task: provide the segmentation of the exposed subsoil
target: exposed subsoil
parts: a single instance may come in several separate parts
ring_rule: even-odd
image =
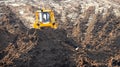
[[[69,29],[62,29],[62,28],[54,30],[52,29],[45,29],[41,30],[29,29],[25,27],[23,23],[15,13],[7,6],[0,6],[1,8],[0,23],[0,66],[3,67],[109,67],[120,66],[120,17],[117,17],[110,13],[106,14],[108,16],[103,17],[100,15],[95,15],[93,22],[94,23],[88,26],[88,27],[84,25],[87,23],[87,16],[81,20],[81,23],[76,25],[73,29],[70,29],[74,33],[72,33],[68,31]],[[75,47],[78,46],[80,47],[78,51],[75,51]],[[69,32],[70,34],[74,36],[70,38],[67,36]]]

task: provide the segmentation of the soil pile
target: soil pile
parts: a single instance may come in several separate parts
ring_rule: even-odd
[[[71,57],[76,46],[73,45],[76,45],[75,41],[67,37],[66,31],[63,29],[56,29],[58,30],[49,29],[39,30],[29,29],[24,26],[22,22],[13,12],[9,7],[3,6],[0,8],[2,9],[4,14],[2,14],[1,22],[0,29],[0,47],[1,45],[0,54],[0,66],[6,66],[11,67],[15,66],[20,67],[27,67],[25,66],[32,67],[46,67],[50,66],[55,67],[62,67],[77,66]],[[0,12],[2,13],[2,11]]]
[[[14,67],[12,66],[23,67],[51,67],[111,67],[120,66],[120,17],[115,15],[117,14],[113,12],[115,7],[112,7],[102,12],[95,12],[96,10],[94,6],[92,6],[88,7],[83,13],[82,10],[81,5],[78,5],[76,8],[68,9],[72,7],[69,4],[68,7],[60,8],[65,10],[60,12],[55,10],[56,19],[59,19],[57,20],[60,24],[60,28],[56,30],[49,29],[39,30],[31,29],[27,28],[24,24],[26,22],[21,21],[21,20],[17,14],[15,14],[14,9],[5,6],[1,6],[0,29],[0,57],[0,66],[9,66]],[[76,45],[80,47],[78,51],[74,51]],[[62,3],[65,4],[67,3]],[[61,13],[61,12],[62,12],[62,16]]]

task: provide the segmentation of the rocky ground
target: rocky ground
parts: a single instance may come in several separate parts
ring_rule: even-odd
[[[0,8],[0,66],[3,67],[119,67],[120,65],[120,5],[120,1],[118,0],[87,0],[82,1],[82,0],[52,0],[46,1],[48,0],[38,0],[40,1],[28,0],[25,1],[21,0],[10,0],[3,1],[1,0],[0,3],[1,3]],[[59,28],[55,30],[51,29],[38,30],[32,29],[32,24],[34,21],[34,12],[38,9],[44,7],[49,9],[53,9],[55,13],[56,19],[59,24]],[[80,50],[75,50],[76,46],[78,46]]]

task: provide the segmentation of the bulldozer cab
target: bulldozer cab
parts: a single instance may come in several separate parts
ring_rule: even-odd
[[[42,9],[37,11],[36,10],[35,17],[36,15],[35,21],[33,25],[34,28],[36,29],[40,29],[44,27],[49,27],[50,28],[57,29],[58,24],[56,22],[55,24],[54,12],[51,10]]]
[[[49,12],[39,12],[39,16],[38,16],[39,18],[39,22],[48,23],[50,22],[50,16]]]

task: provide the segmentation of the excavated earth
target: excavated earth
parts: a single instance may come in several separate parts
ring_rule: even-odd
[[[37,30],[33,29],[29,29],[24,26],[22,22],[12,11],[9,7],[4,6],[3,5],[1,9],[4,14],[1,15],[0,36],[0,66],[15,67],[13,66],[20,67],[50,67],[48,66],[55,67],[65,67],[74,66],[76,65],[74,61],[72,61],[72,57],[69,56],[72,56],[74,48],[70,46],[68,46],[68,44],[72,45],[76,45],[76,44],[72,39],[68,38],[67,37],[66,31],[63,29],[59,29],[55,30],[51,29]],[[74,42],[71,42],[72,41]]]
[[[34,29],[30,29],[25,26],[24,23],[14,11],[10,7],[6,6],[2,5],[4,6],[0,6],[0,54],[0,67],[119,67],[120,65],[120,17],[115,16],[114,14],[109,12],[105,14],[105,16],[100,15],[102,14],[94,14],[93,16],[93,20],[89,24],[87,27],[86,23],[88,22],[88,18],[92,10],[91,9],[92,7],[87,10],[84,18],[78,18],[79,23],[73,26],[73,25],[69,23],[70,27],[68,28],[64,25],[63,24],[63,28],[59,28],[55,30],[51,29],[44,29],[40,30]],[[76,51],[74,47],[78,46],[79,50]]]

